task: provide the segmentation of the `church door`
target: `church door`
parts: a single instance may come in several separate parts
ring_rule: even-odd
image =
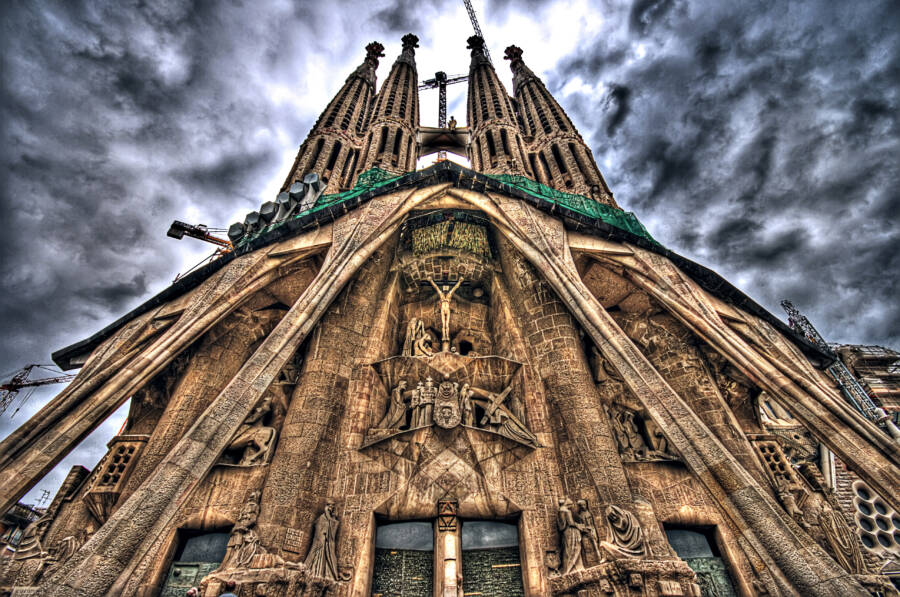
[[[397,522],[377,525],[372,589],[372,597],[432,597],[434,577],[434,535],[432,522]]]
[[[486,597],[524,597],[517,525],[513,523],[490,521],[463,521],[461,530],[462,556],[462,576],[465,595],[476,595]]]
[[[666,527],[665,531],[670,544],[680,558],[684,560],[696,574],[701,590],[702,597],[736,597],[736,593],[725,563],[718,552],[712,534],[712,529],[698,527],[694,528],[670,528]]]
[[[179,547],[176,551],[175,558],[170,568],[160,597],[183,597],[190,588],[197,585],[207,575],[218,568],[224,558],[229,537],[229,532],[220,532],[202,533],[187,531],[180,531]]]

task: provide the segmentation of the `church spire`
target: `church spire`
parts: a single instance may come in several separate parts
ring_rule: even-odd
[[[415,49],[418,45],[418,37],[410,33],[402,38],[402,50],[380,90],[375,101],[371,123],[362,152],[363,157],[357,170],[362,171],[377,167],[398,174],[406,173],[415,169],[418,156],[417,131],[419,123],[418,83],[415,59]]]
[[[521,48],[513,45],[506,48],[505,59],[509,60],[513,75],[513,89],[520,112],[520,122],[528,144],[528,160],[538,181],[563,191],[589,196],[602,203],[617,207],[612,195],[597,166],[591,152],[565,112],[552,96],[543,83],[523,61]]]
[[[313,172],[318,174],[326,187],[324,192],[333,193],[352,185],[354,172],[359,155],[362,139],[367,132],[372,102],[375,94],[376,74],[379,58],[383,56],[383,44],[372,42],[366,46],[366,56],[362,64],[354,70],[320,116],[309,135],[302,145],[282,189],[286,190],[295,182],[302,179],[306,173]]]
[[[468,39],[468,47],[472,51],[468,82],[467,120],[470,132],[469,159],[474,170],[491,174],[508,174],[531,175],[512,102],[485,53],[483,39],[477,35]]]

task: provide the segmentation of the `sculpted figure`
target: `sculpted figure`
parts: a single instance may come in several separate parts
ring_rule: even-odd
[[[852,574],[865,574],[866,570],[858,540],[850,528],[842,513],[838,510],[839,506],[831,504],[824,494],[817,492],[810,492],[803,504],[803,518],[808,522],[807,527],[811,535],[825,550],[831,554],[840,565]]]
[[[47,528],[53,520],[51,516],[46,513],[32,522],[25,528],[23,535],[18,545],[15,550],[14,557],[15,560],[22,560],[37,557],[45,557],[49,554],[43,550],[41,538]]]
[[[657,423],[647,416],[644,420],[644,424],[652,444],[652,455],[659,458],[674,460],[679,459],[679,457],[671,446],[669,441]]]
[[[527,429],[524,424],[512,415],[506,408],[501,406],[497,409],[492,417],[492,424],[495,420],[498,425],[496,429],[499,434],[516,441],[534,447],[538,447],[539,443],[536,436]]]
[[[414,429],[423,426],[421,415],[422,415],[421,402],[421,398],[424,387],[423,382],[418,382],[417,387],[412,392],[410,403],[410,407],[412,414],[411,416],[410,429]]]
[[[437,393],[437,389],[434,385],[432,377],[428,377],[420,393],[420,398],[419,407],[420,411],[419,420],[419,426],[426,426],[431,424],[433,417],[433,413],[435,397]]]
[[[475,425],[474,407],[471,399],[473,394],[469,384],[467,383],[462,386],[460,394],[462,417],[462,424],[470,427]]]
[[[240,566],[247,566],[254,555],[258,553],[265,553],[264,549],[259,544],[259,538],[254,529],[258,518],[260,507],[259,508],[260,491],[252,491],[239,515],[238,519],[234,526],[226,548],[226,555],[222,563],[221,568]]]
[[[330,580],[338,580],[340,576],[338,570],[336,551],[336,540],[339,521],[334,512],[334,503],[330,501],[325,504],[324,512],[318,517],[314,525],[312,543],[305,562],[309,575]]]
[[[567,574],[576,570],[584,569],[582,553],[582,539],[584,528],[576,519],[572,511],[573,507],[572,500],[568,498],[560,498],[557,519],[557,528],[560,533],[562,548],[562,561],[561,574]]]
[[[779,476],[776,480],[776,492],[787,513],[799,523],[804,529],[809,529],[810,525],[804,518],[804,514],[798,505],[796,497],[794,493],[796,491],[803,493],[802,487],[795,483],[791,483]]]
[[[404,393],[407,384],[405,380],[401,380],[393,390],[391,394],[391,398],[388,410],[382,420],[378,423],[377,428],[382,429],[397,429],[405,422],[406,406],[404,399]]]
[[[594,522],[593,516],[588,507],[586,500],[581,499],[576,502],[578,509],[578,517],[580,522],[583,527],[586,534],[591,540],[596,554],[599,559],[603,559],[599,549],[600,544],[597,531]]]
[[[74,535],[64,537],[55,547],[51,549],[51,556],[59,565],[70,558],[88,539],[88,534],[87,530],[83,529]]]
[[[440,303],[440,311],[442,326],[442,350],[449,346],[450,340],[450,305],[452,297],[463,281],[461,276],[452,289],[445,284],[441,289],[432,279],[428,279],[437,293]]]
[[[250,466],[263,463],[268,452],[274,443],[276,432],[275,428],[264,425],[263,420],[272,410],[272,396],[271,392],[266,392],[258,404],[251,412],[239,428],[230,444],[226,450],[231,451],[243,450],[238,464],[242,466]]]
[[[425,328],[424,323],[420,318],[412,317],[408,324],[402,354],[405,356],[424,356],[429,357],[433,355],[431,334]]]
[[[610,541],[603,541],[600,545],[606,559],[618,559],[624,557],[641,557],[646,555],[646,548],[642,530],[636,517],[630,512],[614,505],[607,505],[606,512]]]
[[[645,459],[647,452],[647,448],[639,429],[634,419],[634,412],[626,408],[618,408],[614,406],[609,408],[609,415],[617,441],[621,455],[627,458],[641,460]]]

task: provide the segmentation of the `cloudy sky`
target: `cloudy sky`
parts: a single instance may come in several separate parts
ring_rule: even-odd
[[[410,31],[421,37],[418,62],[421,80],[440,69],[452,74],[468,72],[465,39],[472,33],[462,2],[420,0],[202,2],[46,1],[5,3],[0,9],[2,160],[0,263],[0,374],[30,362],[49,363],[49,353],[87,336],[150,297],[211,251],[200,241],[167,239],[165,233],[172,219],[223,227],[275,195],[300,144],[320,111],[364,55],[364,44],[377,39],[387,47],[378,76],[383,79],[400,48],[400,36]],[[900,346],[900,308],[898,304],[900,177],[898,110],[900,87],[900,4],[893,0],[721,2],[717,0],[550,1],[474,0],[498,72],[512,91],[503,49],[514,42],[580,128],[620,205],[636,214],[662,244],[717,271],[778,316],[780,298],[792,298],[829,341]],[[41,488],[54,490],[71,464],[94,465],[125,416],[120,410],[28,496],[33,501]],[[16,417],[2,416],[0,436],[5,436],[61,388],[35,392]],[[450,87],[450,113],[464,121],[465,84]],[[421,94],[423,125],[436,124],[436,91]]]

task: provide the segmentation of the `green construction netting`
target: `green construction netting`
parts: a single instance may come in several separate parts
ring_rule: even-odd
[[[484,175],[497,181],[544,200],[564,207],[581,214],[597,219],[657,244],[633,213],[611,207],[581,195],[562,192],[522,176],[521,175]],[[324,195],[318,198],[314,206],[295,215],[295,219],[350,199],[397,180],[407,175],[395,175],[379,168],[372,168],[360,174],[354,187],[350,190],[339,193]],[[280,222],[266,227],[254,234],[244,237],[238,244],[244,244],[283,224]]]
[[[597,219],[657,244],[649,233],[633,213],[624,211],[598,202],[585,196],[563,192],[532,180],[523,176],[503,174],[504,175],[484,175],[529,194],[579,213]]]

